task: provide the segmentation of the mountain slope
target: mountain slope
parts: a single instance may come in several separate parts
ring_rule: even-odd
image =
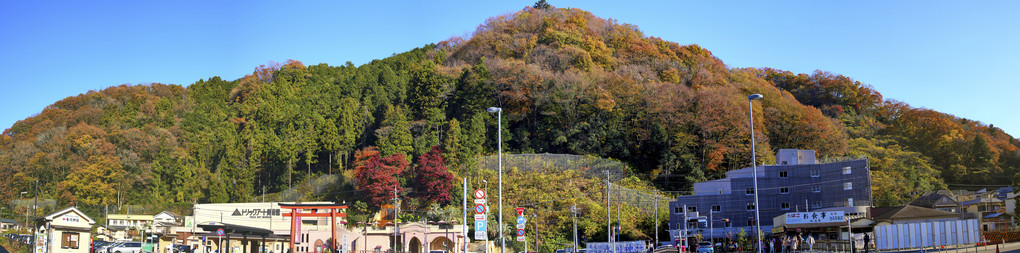
[[[766,98],[753,103],[758,161],[772,163],[774,150],[782,148],[815,149],[822,159],[865,155],[871,158],[876,203],[892,205],[908,200],[911,193],[960,184],[1010,184],[1020,165],[1019,141],[992,126],[888,100],[869,87],[847,77],[820,72],[809,75],[770,69],[730,69],[709,51],[696,45],[681,45],[645,35],[634,26],[596,17],[579,9],[527,8],[517,13],[491,18],[469,38],[455,38],[359,66],[304,65],[296,61],[257,67],[252,74],[231,82],[215,77],[185,87],[159,84],[113,87],[57,101],[38,115],[20,121],[0,135],[0,184],[16,190],[0,192],[0,199],[7,201],[39,179],[41,194],[87,208],[122,202],[145,204],[203,201],[248,201],[264,188],[275,193],[316,175],[334,174],[351,168],[354,151],[377,145],[382,154],[406,153],[411,161],[437,144],[446,150],[447,167],[458,176],[472,175],[477,165],[473,158],[496,151],[495,116],[483,111],[490,106],[503,107],[504,151],[520,153],[542,152],[592,155],[617,159],[630,165],[631,175],[669,191],[689,190],[692,183],[716,178],[750,163],[747,94],[760,93]],[[357,199],[351,192],[326,198]]]

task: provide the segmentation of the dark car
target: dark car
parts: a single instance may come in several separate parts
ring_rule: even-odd
[[[173,245],[173,253],[192,253],[192,249],[191,246],[187,245]]]
[[[102,241],[93,241],[91,246],[90,248],[90,252],[102,252],[98,249],[105,245],[107,245],[111,243],[112,242]]]

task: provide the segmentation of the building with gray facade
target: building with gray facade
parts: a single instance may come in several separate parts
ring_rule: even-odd
[[[870,167],[866,158],[823,163],[817,163],[813,150],[784,149],[779,151],[776,156],[777,165],[757,166],[759,207],[755,206],[752,167],[726,172],[726,178],[694,184],[694,194],[681,196],[670,203],[670,235],[674,240],[680,238],[685,230],[688,237],[700,234],[705,238],[721,238],[735,236],[742,230],[749,236],[754,236],[755,208],[760,208],[761,228],[766,235],[772,231],[773,217],[780,216],[788,212],[826,210],[845,210],[853,212],[861,207],[871,206],[872,200],[870,185]]]

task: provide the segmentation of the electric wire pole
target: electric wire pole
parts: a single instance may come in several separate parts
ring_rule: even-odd
[[[398,217],[398,210],[399,198],[397,194],[397,188],[395,185],[393,190],[394,196],[393,200],[394,202],[394,218],[393,216],[394,230],[393,251],[396,252],[397,250],[397,240],[399,232]]]
[[[655,207],[654,211],[655,215],[655,241],[653,244],[653,250],[655,246],[656,247],[659,242],[659,228],[658,207],[659,202],[657,193],[657,189],[653,189],[653,193],[655,196]]]
[[[605,170],[606,176],[607,177],[606,184],[606,194],[607,204],[606,208],[607,214],[607,245],[611,246],[612,238],[612,228],[611,224],[612,222],[611,218],[610,187],[610,175],[608,170]],[[613,253],[617,252],[616,251],[615,246],[612,250]]]
[[[578,247],[577,240],[577,211],[576,204],[572,204],[573,222],[573,246],[576,253],[576,251]]]

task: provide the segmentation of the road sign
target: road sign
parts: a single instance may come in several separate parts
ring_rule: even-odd
[[[475,214],[475,220],[485,220],[487,219],[487,215],[485,214]]]
[[[518,236],[517,239],[517,241],[525,241],[526,239],[526,237],[524,236]]]
[[[522,224],[526,223],[527,220],[526,219],[524,216],[518,216],[516,221],[517,221],[518,224]]]
[[[486,200],[484,199],[476,199],[475,198],[474,203],[479,204],[485,204],[486,202]]]
[[[475,240],[487,240],[486,225],[486,221],[483,220],[479,221],[475,220]]]
[[[216,230],[216,234],[219,236],[224,236],[225,234],[224,230],[221,228]]]
[[[517,236],[519,236],[520,237],[525,235],[525,230],[523,229],[518,229],[517,232]]]
[[[526,208],[520,207],[514,209],[517,211],[517,212],[519,216],[523,216],[523,213],[525,209]]]
[[[487,225],[486,227],[487,222],[484,220],[478,220],[476,221],[475,222],[475,230],[478,231],[483,231],[483,232],[487,230]]]
[[[486,212],[486,208],[485,205],[481,204],[477,204],[474,209],[477,215],[478,214],[483,214]]]
[[[517,224],[516,227],[518,229],[525,229],[525,224]]]
[[[478,190],[474,191],[474,197],[477,199],[484,199],[486,196],[486,192],[482,189],[476,189]]]

